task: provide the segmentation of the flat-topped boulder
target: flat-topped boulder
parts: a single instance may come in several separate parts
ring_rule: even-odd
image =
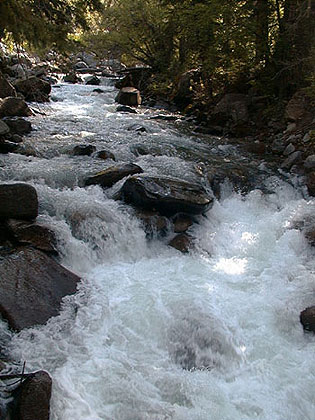
[[[116,96],[115,101],[119,103],[119,104],[131,106],[139,106],[141,103],[141,98],[139,90],[133,87],[123,87]]]
[[[213,200],[200,185],[168,178],[134,176],[125,181],[121,191],[121,196],[126,203],[132,204],[136,207],[159,211],[162,214],[169,216],[177,213],[202,214],[212,206]]]
[[[20,117],[6,117],[1,121],[3,122],[8,126],[11,133],[13,134],[17,134],[22,135],[30,133],[32,131],[32,127],[31,122]]]
[[[36,189],[32,186],[28,184],[22,183],[17,183],[13,184],[0,184],[0,220],[8,219],[10,218],[26,220],[31,220],[36,218],[38,214],[38,199]]]
[[[7,255],[3,256],[0,260],[0,310],[1,314],[8,322],[11,328],[18,331],[39,324],[45,324],[50,317],[58,315],[62,298],[67,295],[75,293],[79,278],[44,253],[36,249],[26,247],[22,247]]]
[[[108,168],[103,171],[99,172],[92,176],[88,178],[85,182],[85,186],[94,185],[99,185],[103,187],[110,187],[120,180],[127,176],[141,173],[144,171],[139,166],[131,163],[125,164],[114,166]]]

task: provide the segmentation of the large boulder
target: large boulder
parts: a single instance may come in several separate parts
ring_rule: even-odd
[[[133,106],[139,106],[141,103],[141,99],[140,92],[136,88],[130,87],[125,87],[120,90],[115,99],[115,101],[122,105]]]
[[[213,200],[200,185],[192,184],[188,182],[166,178],[134,176],[125,181],[121,191],[121,195],[125,202],[132,204],[137,207],[153,210],[157,210],[162,214],[169,216],[178,213],[201,214],[211,207]]]
[[[131,163],[127,164],[124,164],[111,167],[103,171],[99,172],[93,176],[89,177],[85,182],[85,186],[94,185],[99,185],[103,187],[110,187],[120,180],[127,176],[142,173],[143,171],[139,166]]]
[[[0,220],[12,218],[26,220],[31,220],[36,218],[38,214],[38,200],[37,193],[34,187],[30,185],[23,183],[17,183],[15,184],[0,184]]]
[[[48,97],[51,91],[51,87],[50,83],[35,76],[33,76],[26,79],[21,79],[17,80],[14,84],[15,87],[18,92],[22,93],[26,100],[29,101],[45,102],[49,100]]]
[[[7,225],[10,234],[14,241],[22,245],[29,245],[42,251],[52,254],[56,254],[56,238],[54,232],[45,226],[35,223],[18,220],[14,219],[7,220]]]
[[[50,412],[50,404],[52,385],[52,380],[48,373],[44,371],[38,371],[26,379],[19,388],[18,392],[16,412],[15,418],[19,420],[49,420]]]
[[[24,100],[20,98],[16,97],[6,97],[8,98],[0,99],[0,117],[11,116],[31,116],[32,112]]]
[[[77,285],[80,279],[75,275],[60,265],[54,260],[41,251],[32,248],[22,247],[0,259],[0,311],[2,315],[8,322],[11,328],[18,331],[39,324],[45,324],[50,317],[58,315],[62,298],[67,295],[75,293]]]
[[[249,118],[249,113],[248,108],[249,102],[249,98],[247,95],[236,93],[230,93],[225,95],[218,103],[215,107],[213,111],[211,116],[217,124],[223,124],[230,120],[237,124],[242,123],[248,122]]]
[[[0,98],[10,97],[14,97],[16,96],[16,92],[15,89],[10,82],[8,82],[6,78],[0,73]]]
[[[2,136],[8,134],[10,132],[10,128],[9,127],[4,121],[0,120],[0,136]]]
[[[30,133],[32,131],[32,127],[31,122],[20,117],[6,117],[2,120],[9,128],[11,133],[13,134],[17,134],[22,135]]]
[[[305,116],[311,112],[311,99],[302,89],[296,92],[288,103],[285,110],[285,116],[288,121],[298,123],[305,118]]]

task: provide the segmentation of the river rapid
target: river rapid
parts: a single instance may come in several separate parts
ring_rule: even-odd
[[[132,162],[141,166],[145,174],[166,176],[201,183],[210,191],[207,181],[198,170],[215,157],[247,163],[248,157],[241,156],[237,147],[215,138],[199,137],[188,132],[181,124],[149,119],[154,111],[142,109],[138,114],[116,113],[115,89],[104,81],[102,94],[93,93],[93,86],[60,84],[53,88],[51,103],[39,106],[46,114],[30,118],[35,129],[25,141],[29,148],[36,150],[36,157],[14,154],[0,155],[0,181],[24,181],[34,185],[39,195],[40,209],[39,220],[55,230],[62,264],[83,278],[76,295],[65,298],[60,316],[50,319],[48,324],[13,334],[9,332],[5,323],[1,323],[1,334],[11,357],[26,364],[27,371],[46,369],[54,379],[50,420],[315,420],[315,368],[314,357],[315,335],[304,333],[299,320],[300,311],[314,304],[315,274],[314,252],[297,226],[302,221],[314,219],[314,200],[273,174],[266,171],[264,186],[268,194],[257,188],[246,195],[234,193],[228,184],[223,187],[221,199],[189,229],[195,240],[195,249],[185,255],[167,245],[169,237],[148,239],[132,208],[112,199],[124,181],[107,190],[102,190],[99,186],[83,187],[84,177],[115,164],[112,160],[105,161],[89,156],[72,156],[70,152],[76,144],[88,143],[114,153],[118,162]],[[155,153],[136,156],[133,151],[136,144],[151,148]],[[139,133],[135,124],[145,127],[147,132]]]

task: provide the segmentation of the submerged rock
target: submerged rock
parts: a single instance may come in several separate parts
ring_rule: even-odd
[[[61,300],[64,296],[75,293],[77,284],[80,280],[77,276],[66,269],[44,253],[38,250],[26,247],[22,247],[7,255],[0,259],[0,311],[2,315],[8,322],[11,328],[18,331],[39,324],[45,324],[50,317],[58,315],[60,308]]]
[[[117,107],[116,110],[118,112],[132,113],[137,114],[137,111],[133,108],[132,108],[129,106],[123,105],[121,105]]]
[[[116,160],[115,155],[111,152],[107,150],[102,150],[98,152],[97,151],[96,157],[104,160],[111,159],[115,161]]]
[[[212,204],[213,200],[200,185],[192,184],[188,182],[168,178],[148,177],[140,177],[134,176],[125,181],[121,191],[121,194],[125,202],[132,204],[137,207],[159,211],[162,215],[172,215],[178,213],[200,214],[209,209]]]
[[[184,215],[179,214],[177,215],[176,215],[173,221],[174,225],[174,232],[177,233],[182,233],[187,231],[189,227],[193,225],[193,222],[190,216]]]
[[[31,220],[36,218],[38,214],[38,202],[37,193],[34,187],[28,184],[22,183],[17,183],[15,184],[0,184],[0,220],[12,218],[26,220]]]
[[[13,153],[17,151],[18,147],[18,146],[16,143],[8,141],[1,141],[0,139],[0,154],[2,154]]]
[[[311,306],[313,307],[309,307],[302,311],[300,315],[300,322],[302,323],[303,327],[305,330],[315,332],[315,306]]]
[[[99,172],[93,176],[89,177],[85,182],[85,186],[94,185],[100,185],[103,187],[110,187],[120,180],[127,176],[141,173],[144,171],[139,166],[131,163],[127,164],[124,164],[111,167],[103,171]]]
[[[44,371],[38,371],[26,379],[19,388],[17,400],[17,405],[16,412],[18,420],[49,420],[50,412],[50,404],[52,385],[52,380],[48,373]]]
[[[165,234],[167,230],[167,229],[170,224],[168,220],[165,216],[162,216],[157,212],[152,211],[148,210],[140,210],[142,211],[137,211],[136,215],[141,221],[144,227],[147,236],[151,237],[155,235],[159,235],[161,236]]]

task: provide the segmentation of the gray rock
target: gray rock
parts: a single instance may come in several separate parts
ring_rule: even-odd
[[[310,141],[311,137],[309,132],[305,134],[302,141],[304,142],[302,143],[306,143]]]
[[[98,85],[102,82],[101,81],[98,77],[94,75],[95,76],[90,76],[85,79],[85,84],[88,85]]]
[[[288,156],[288,158],[283,161],[280,167],[280,168],[286,170],[290,170],[292,166],[300,161],[302,156],[302,152],[300,151],[295,151],[295,152]]]
[[[126,180],[121,190],[121,195],[125,202],[132,204],[137,207],[159,211],[161,214],[170,216],[179,213],[199,214],[203,213],[211,207],[213,200],[200,185],[192,184],[188,182],[166,178],[134,176]]]
[[[18,92],[22,93],[25,98],[25,100],[30,101],[45,102],[49,100],[48,97],[51,91],[51,87],[50,83],[46,82],[46,81],[35,76],[33,76],[26,79],[21,79],[14,82],[14,86],[17,91]]]
[[[61,300],[64,296],[75,293],[79,278],[42,252],[32,248],[22,247],[0,259],[0,311],[2,315],[8,322],[11,328],[18,331],[40,324],[45,324],[50,317],[58,315],[60,308]]]
[[[38,214],[38,202],[37,193],[34,187],[30,185],[23,183],[18,183],[14,184],[0,184],[0,200],[1,204],[0,209],[0,220],[12,218],[26,220],[31,220],[36,218]]]
[[[99,185],[103,187],[110,187],[120,180],[127,176],[142,173],[143,171],[139,166],[131,163],[127,164],[124,164],[111,167],[92,176],[87,179],[85,183],[86,186],[93,185]]]
[[[77,61],[79,62],[75,63],[74,67],[76,70],[80,69],[84,69],[88,68],[88,65],[83,61]]]
[[[76,156],[89,156],[96,151],[96,147],[94,145],[90,145],[78,145],[73,148],[72,154]]]
[[[315,155],[311,155],[307,157],[304,162],[304,167],[308,170],[315,170]]]
[[[296,150],[294,145],[291,143],[287,145],[283,153],[286,157],[287,156],[291,154]]]

